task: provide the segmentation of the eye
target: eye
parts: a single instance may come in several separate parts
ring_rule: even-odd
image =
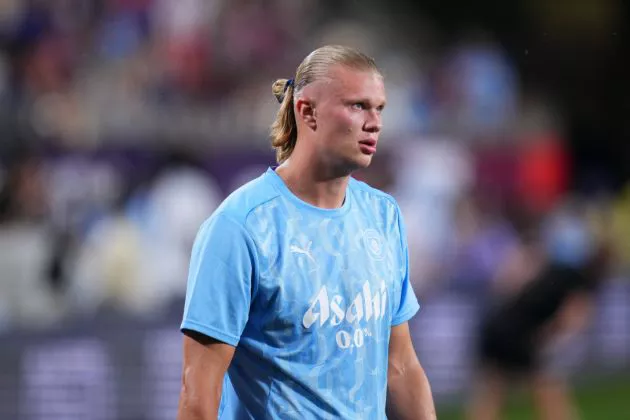
[[[382,113],[385,107],[384,105],[380,105],[382,106],[378,106],[376,109],[379,114]]]
[[[357,102],[352,104],[352,108],[355,110],[364,110],[366,108],[364,103],[361,102]]]

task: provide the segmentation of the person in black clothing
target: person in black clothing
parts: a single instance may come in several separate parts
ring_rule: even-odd
[[[598,246],[580,266],[539,256],[535,245],[523,247],[521,261],[524,273],[536,266],[528,275],[525,284],[516,291],[503,298],[482,317],[477,350],[481,369],[480,380],[475,383],[475,389],[468,413],[470,420],[498,420],[505,392],[510,382],[522,380],[531,386],[535,404],[542,419],[567,420],[576,418],[576,414],[570,399],[566,383],[547,369],[543,362],[542,351],[551,339],[560,335],[578,331],[584,327],[590,314],[594,295],[603,276],[609,254],[606,246]]]

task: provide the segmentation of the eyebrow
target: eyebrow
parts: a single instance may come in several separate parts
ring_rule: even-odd
[[[363,97],[349,97],[343,98],[342,96],[342,100],[346,103],[361,103],[370,104],[370,106],[381,107],[385,107],[388,101],[384,100],[375,105],[374,104],[370,99]]]

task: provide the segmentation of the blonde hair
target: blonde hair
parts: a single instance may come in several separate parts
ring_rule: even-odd
[[[272,92],[280,104],[275,120],[271,127],[271,143],[276,152],[277,163],[281,163],[289,158],[295,147],[297,140],[297,124],[294,109],[294,97],[307,85],[326,76],[328,69],[334,65],[341,65],[359,70],[368,70],[380,72],[375,63],[374,59],[360,52],[349,47],[336,45],[328,45],[311,52],[302,62],[297,69],[295,79],[277,79],[272,86]]]

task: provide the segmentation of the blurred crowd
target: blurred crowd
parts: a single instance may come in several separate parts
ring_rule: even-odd
[[[0,3],[0,128],[3,140],[0,144],[0,330],[51,328],[109,311],[149,319],[181,304],[185,290],[189,253],[197,228],[227,194],[274,163],[266,132],[277,107],[269,90],[274,79],[289,76],[304,53],[329,41],[357,46],[376,57],[386,77],[388,96],[382,152],[371,167],[357,176],[397,197],[406,219],[415,289],[422,301],[447,290],[483,299],[515,286],[505,279],[524,277],[504,275],[514,255],[534,238],[547,258],[580,267],[603,241],[613,245],[614,262],[606,276],[626,279],[630,271],[630,182],[623,191],[611,191],[605,183],[584,195],[574,183],[574,167],[561,111],[544,95],[521,88],[517,69],[498,43],[482,32],[471,32],[445,46],[432,44],[440,34],[427,22],[411,48],[385,17],[368,13],[350,18],[337,16],[327,1],[315,9],[315,1],[181,0],[5,0]]]

